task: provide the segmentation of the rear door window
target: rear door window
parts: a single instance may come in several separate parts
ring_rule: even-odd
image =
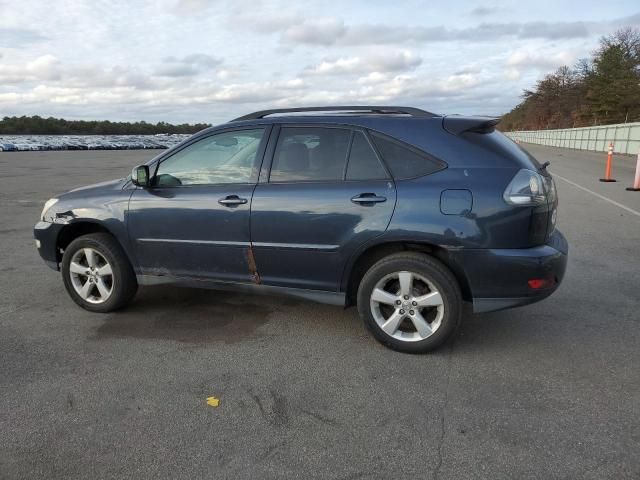
[[[396,179],[405,179],[418,177],[430,174],[445,168],[446,164],[440,160],[433,157],[424,152],[392,138],[377,132],[370,132],[373,140],[376,146],[392,175]]]
[[[343,181],[351,135],[351,131],[347,129],[319,127],[283,127],[280,132],[274,155],[270,176],[270,182],[327,181]]]

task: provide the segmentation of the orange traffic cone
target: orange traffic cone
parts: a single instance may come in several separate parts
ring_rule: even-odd
[[[635,174],[634,183],[632,187],[627,187],[626,190],[629,191],[640,191],[640,154],[639,152],[637,159],[636,169]]]
[[[616,182],[616,180],[612,178],[611,179],[612,169],[612,159],[614,146],[612,142],[609,145],[605,174],[605,177],[600,179],[601,182]]]

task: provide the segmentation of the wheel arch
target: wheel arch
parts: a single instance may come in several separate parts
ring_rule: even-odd
[[[79,237],[85,235],[93,233],[109,233],[126,253],[127,252],[125,247],[114,232],[109,229],[104,223],[96,220],[88,219],[82,219],[65,225],[59,232],[56,239],[56,243],[57,261],[60,262],[62,258],[62,254],[69,244]]]
[[[469,282],[462,268],[452,257],[446,248],[425,242],[397,241],[389,241],[369,246],[355,256],[345,270],[341,284],[341,291],[345,291],[345,306],[355,305],[358,286],[362,278],[369,268],[381,259],[395,253],[407,251],[417,252],[432,256],[442,263],[451,271],[459,285],[464,301],[472,301],[472,295]]]

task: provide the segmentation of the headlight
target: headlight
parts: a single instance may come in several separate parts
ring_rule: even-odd
[[[520,169],[506,188],[503,196],[506,202],[513,205],[524,206],[535,206],[543,204],[547,202],[547,194],[544,180],[541,175],[533,171],[525,169]]]
[[[51,198],[45,202],[40,218],[44,221],[44,216],[48,210],[58,202],[58,198]]]

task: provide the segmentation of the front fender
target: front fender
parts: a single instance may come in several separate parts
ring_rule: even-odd
[[[60,197],[59,201],[45,213],[34,229],[34,235],[40,246],[39,251],[44,260],[51,266],[51,262],[55,262],[57,267],[61,242],[68,244],[75,236],[94,231],[106,231],[113,235],[120,244],[130,260],[132,259],[132,252],[127,233],[125,221],[125,215],[128,208],[129,199],[133,191],[119,189],[96,192],[90,196],[85,196],[82,190],[71,192]]]

